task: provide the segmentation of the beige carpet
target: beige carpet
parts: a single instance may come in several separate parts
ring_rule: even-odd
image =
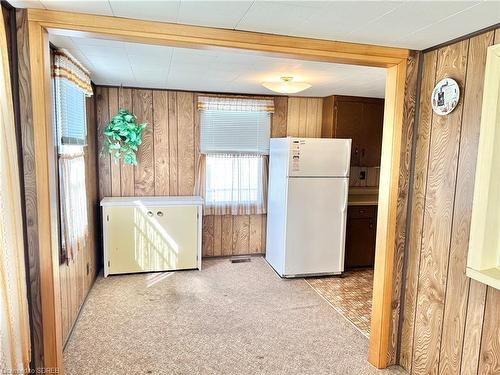
[[[106,279],[99,278],[91,292],[63,356],[67,375],[92,374],[106,375],[119,374],[356,374],[405,374],[402,370],[394,367],[381,373],[367,363],[367,339],[346,321],[302,279],[281,280],[262,258],[256,257],[251,262],[232,264],[228,259],[206,260],[202,271],[188,271],[172,273],[113,276]]]

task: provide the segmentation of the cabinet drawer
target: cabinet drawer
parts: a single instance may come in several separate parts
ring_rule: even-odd
[[[350,206],[348,209],[348,218],[358,219],[361,218],[371,218],[376,219],[376,206]]]

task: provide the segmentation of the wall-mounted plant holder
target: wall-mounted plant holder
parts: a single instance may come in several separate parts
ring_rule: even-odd
[[[104,128],[103,131],[104,140],[103,145],[103,153],[108,153],[114,158],[116,162],[122,157],[124,164],[137,165],[136,153],[142,142],[142,131],[146,128],[147,124],[146,123],[138,124],[136,116],[131,113],[126,109],[120,109],[118,112]]]
[[[500,289],[500,102],[500,44],[488,48],[484,87],[480,133],[474,195],[466,275],[470,277],[497,289]]]

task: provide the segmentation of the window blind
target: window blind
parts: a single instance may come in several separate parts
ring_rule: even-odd
[[[244,111],[222,110],[200,110],[200,147],[201,153],[207,154],[212,153],[244,153],[269,154],[269,148],[271,113],[263,111]]]
[[[85,101],[86,96],[84,92],[71,82],[65,79],[55,78],[55,98],[56,120],[58,133],[59,145],[86,145],[86,106]]]

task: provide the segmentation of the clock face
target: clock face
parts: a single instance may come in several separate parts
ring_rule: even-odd
[[[440,115],[444,115],[448,114],[454,110],[457,105],[459,101],[460,93],[460,89],[457,82],[450,78],[445,78],[438,82],[435,87],[432,93],[431,101],[433,110],[436,114]]]

